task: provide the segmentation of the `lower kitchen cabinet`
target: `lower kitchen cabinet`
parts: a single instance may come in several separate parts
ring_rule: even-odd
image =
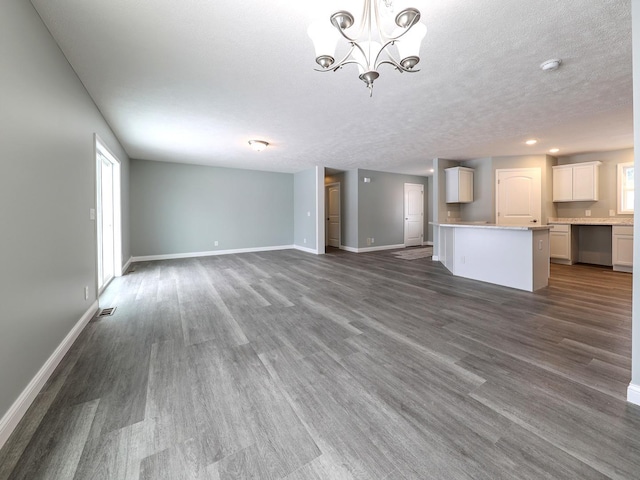
[[[633,226],[612,226],[612,259],[613,267],[614,271],[633,272]]]
[[[550,225],[549,241],[550,245],[550,261],[553,263],[565,264],[570,265],[577,261],[578,246],[577,243],[577,235],[572,235],[571,225],[565,224],[559,224],[557,225]]]

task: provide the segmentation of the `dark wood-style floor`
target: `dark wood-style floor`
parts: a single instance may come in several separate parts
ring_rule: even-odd
[[[640,478],[640,408],[624,402],[630,376],[631,275],[591,266],[552,266],[550,286],[534,294],[453,277],[431,259],[401,260],[386,252],[356,255],[337,251],[318,257],[293,250],[135,264],[133,272],[113,282],[101,300],[102,307],[117,306],[115,315],[90,322],[0,454],[0,479],[367,479],[563,479]]]

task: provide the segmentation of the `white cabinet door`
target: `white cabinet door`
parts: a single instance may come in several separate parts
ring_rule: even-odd
[[[550,231],[550,257],[553,258],[566,259],[566,260],[570,259],[570,249],[569,234],[566,232],[556,232]]]
[[[622,271],[631,272],[633,265],[633,226],[612,226],[612,257],[613,269],[617,271]]]
[[[585,165],[574,165],[573,170],[573,201],[598,201],[598,167],[593,164],[587,164]]]
[[[445,169],[445,191],[446,203],[469,203],[473,202],[473,169],[465,167],[454,167]]]
[[[573,201],[573,169],[570,167],[553,167],[553,202],[564,201]]]
[[[577,252],[577,237],[573,237],[571,227],[572,226],[564,224],[562,225],[550,225],[549,241],[550,243],[550,258],[552,263],[557,263],[570,265],[575,263]]]
[[[562,165],[553,167],[553,202],[582,201],[597,201],[599,197],[599,167],[601,163],[600,161],[575,164]]]
[[[474,175],[473,170],[467,169],[459,169],[459,203],[468,203],[473,202],[473,183]]]

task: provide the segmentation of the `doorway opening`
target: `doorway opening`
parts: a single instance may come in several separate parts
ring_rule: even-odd
[[[121,226],[121,195],[120,172],[120,162],[109,150],[96,134],[95,137],[96,167],[96,209],[97,243],[97,277],[98,295],[100,295],[113,278],[122,275]]]
[[[326,207],[325,205],[326,219],[326,224],[325,233],[326,237],[325,241],[325,245],[331,247],[340,248],[341,244],[341,207],[340,198],[341,194],[340,183],[335,183],[325,185],[326,190],[325,195]]]

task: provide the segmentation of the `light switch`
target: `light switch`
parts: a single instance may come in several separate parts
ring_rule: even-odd
[[[310,217],[311,214],[309,210],[307,213],[308,218],[309,217]]]
[[[96,220],[96,209],[94,208],[90,208],[90,220]]]
[[[591,210],[585,210],[585,215],[586,217],[590,217],[591,215]]]

